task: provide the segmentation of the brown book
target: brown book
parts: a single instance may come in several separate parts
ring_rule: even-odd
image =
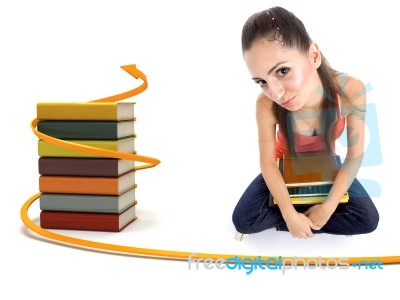
[[[136,219],[135,206],[134,204],[120,214],[112,213],[103,213],[81,212],[50,211],[41,211],[40,216],[40,225],[42,228],[55,229],[80,230],[106,231],[119,232],[131,223]]]
[[[118,177],[95,177],[73,176],[59,176],[41,175],[39,178],[39,190],[43,193],[58,193],[81,194],[90,194],[113,195],[119,195],[135,186],[135,171],[133,171]]]
[[[112,176],[116,177],[133,170],[135,166],[134,161],[128,160],[124,160],[113,158],[89,158],[59,157],[40,157],[38,161],[38,166],[39,174],[44,175],[53,175],[76,176]]]

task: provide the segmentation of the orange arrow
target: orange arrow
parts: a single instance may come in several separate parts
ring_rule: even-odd
[[[140,170],[153,167],[159,164],[160,160],[150,157],[134,154],[96,148],[92,147],[69,142],[39,132],[36,127],[39,120],[36,117],[31,123],[31,128],[35,135],[39,138],[52,144],[74,150],[99,155],[105,157],[111,157],[142,162],[146,164],[140,166],[136,166],[134,170]],[[144,73],[137,69],[135,64],[131,65],[121,66],[121,68],[137,79],[142,79],[143,83],[138,87],[132,90],[112,96],[88,102],[115,102],[129,98],[141,93],[146,89],[148,85],[146,76]]]
[[[39,198],[41,193],[37,193],[25,202],[20,211],[20,215],[23,222],[27,227],[38,234],[43,236],[51,240],[59,242],[63,244],[79,246],[88,249],[94,249],[101,250],[105,252],[122,253],[142,257],[156,258],[163,259],[188,261],[190,255],[194,259],[202,259],[204,263],[205,258],[217,260],[222,258],[226,260],[236,256],[242,260],[247,259],[254,259],[258,257],[254,255],[242,255],[215,253],[201,253],[193,251],[187,252],[172,250],[168,250],[149,248],[145,248],[122,245],[104,243],[90,240],[76,238],[56,233],[42,228],[34,223],[29,217],[28,210],[32,203]],[[384,264],[400,264],[400,256],[376,256],[374,257],[348,257],[347,260],[349,267],[354,263],[358,263],[363,260],[368,261],[374,260],[376,261],[380,260]],[[290,258],[291,260],[302,258],[307,262],[307,266],[316,266],[317,262],[315,258],[303,257],[282,257],[282,259]],[[332,266],[338,267],[337,262],[340,258],[326,257],[319,258],[326,262],[326,266]],[[271,258],[279,258],[274,255],[267,256],[265,255],[260,257],[264,260]],[[296,262],[298,266],[304,266],[305,262],[300,259]]]
[[[160,160],[151,157],[134,154],[104,149],[92,147],[66,141],[44,134],[37,130],[36,127],[39,119],[34,119],[31,123],[31,128],[35,135],[39,138],[50,143],[55,145],[73,150],[92,154],[99,155],[103,157],[110,157],[141,162],[146,164],[134,167],[135,171],[154,167],[160,163]]]
[[[131,75],[137,79],[142,79],[143,83],[138,87],[132,90],[112,96],[91,101],[89,102],[115,102],[126,99],[132,97],[141,93],[146,89],[148,85],[146,76],[144,73],[137,69],[135,64],[131,65],[121,66],[121,68]]]

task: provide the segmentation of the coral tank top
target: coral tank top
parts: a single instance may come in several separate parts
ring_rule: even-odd
[[[295,132],[294,135],[294,141],[295,143],[294,148],[297,153],[314,152],[322,152],[326,150],[324,138],[326,136],[323,134],[312,136],[303,135]],[[290,151],[285,149],[285,145],[284,138],[280,131],[278,130],[276,138],[275,151],[276,158],[280,158],[287,155],[284,155]],[[337,98],[337,110],[338,118],[336,126],[336,140],[343,133],[345,125],[345,118],[341,114],[341,102],[339,98]]]

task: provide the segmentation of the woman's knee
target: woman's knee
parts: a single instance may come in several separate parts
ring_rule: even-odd
[[[358,226],[357,227],[356,234],[365,234],[370,233],[376,230],[378,226],[379,222],[379,214],[377,210],[376,210],[374,206],[371,206],[370,209],[359,212],[359,214],[357,218],[356,218]]]
[[[378,212],[371,198],[369,197],[355,197],[350,199],[349,204],[349,210],[354,218],[355,223],[359,234],[371,233],[377,229],[379,222],[380,217]]]
[[[235,209],[232,215],[232,221],[237,231],[244,234],[248,234],[250,229],[248,225],[247,227],[247,223],[245,220],[243,215],[240,210],[236,209]]]
[[[246,214],[244,214],[241,210],[237,209],[235,209],[232,216],[232,220],[237,232],[239,232],[243,234],[250,234],[255,233],[261,231],[256,228],[255,224],[254,220],[253,222],[247,219]]]
[[[364,220],[363,224],[365,228],[365,232],[363,233],[370,233],[376,230],[378,226],[380,217],[379,218],[379,214],[377,210],[374,210],[374,211],[370,213],[366,219]]]

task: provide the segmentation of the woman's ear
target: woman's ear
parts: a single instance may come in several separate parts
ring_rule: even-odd
[[[314,69],[318,69],[321,64],[322,60],[322,56],[318,46],[316,43],[312,43],[309,48],[309,57],[311,64],[316,68]]]

